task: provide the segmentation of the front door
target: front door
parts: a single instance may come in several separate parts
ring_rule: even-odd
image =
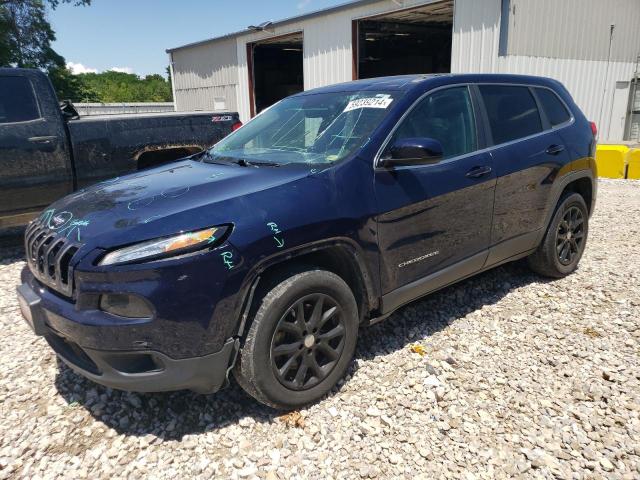
[[[481,144],[470,89],[466,86],[453,86],[433,92],[418,102],[396,129],[382,154],[383,159],[393,142],[403,138],[434,138],[443,146],[443,159],[436,164],[396,167],[389,169],[377,167],[375,175],[375,189],[380,213],[377,219],[379,248],[381,253],[381,285],[383,294],[450,270],[453,276],[463,271],[470,274],[482,267],[489,246],[496,179],[490,154],[479,151]],[[431,285],[440,286],[437,281]],[[462,264],[468,267],[459,269]]]

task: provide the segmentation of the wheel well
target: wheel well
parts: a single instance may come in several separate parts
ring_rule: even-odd
[[[173,161],[193,154],[202,151],[202,148],[197,146],[177,146],[175,147],[171,147],[159,149],[148,150],[138,154],[135,158],[138,170],[142,170],[148,168],[171,162]]]
[[[269,291],[277,284],[286,278],[298,272],[315,268],[329,271],[341,277],[350,288],[355,298],[361,323],[367,318],[369,313],[369,304],[367,290],[360,267],[352,252],[345,247],[333,246],[297,256],[269,267],[261,273],[254,300],[260,298]]]
[[[589,213],[591,213],[592,203],[593,188],[591,179],[584,177],[573,181],[566,185],[562,193],[569,192],[574,192],[580,194],[584,199],[588,209]]]

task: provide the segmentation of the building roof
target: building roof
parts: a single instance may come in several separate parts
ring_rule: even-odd
[[[280,20],[272,22],[271,26],[276,27],[284,25],[291,22],[306,20],[315,17],[329,14],[373,3],[379,2],[381,0],[358,0],[340,4],[332,7],[296,16],[290,17]],[[246,29],[219,36],[171,48],[166,49],[167,54],[177,50],[200,45],[218,40],[234,38],[234,37],[254,31],[253,29],[246,28]]]

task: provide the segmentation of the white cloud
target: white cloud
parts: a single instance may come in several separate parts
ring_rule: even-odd
[[[92,73],[98,73],[98,69],[85,66],[81,63],[71,62],[67,62],[66,67],[70,69],[73,74]],[[133,68],[129,67],[112,67],[102,71],[113,71],[125,73],[133,73]]]
[[[70,69],[73,74],[90,73],[97,73],[97,69],[93,68],[87,67],[80,63],[69,62],[68,61],[66,65],[68,69]]]
[[[311,0],[301,0],[296,5],[298,10],[302,10],[309,6],[311,2]]]
[[[112,67],[107,70],[112,71],[124,73],[129,73],[129,74],[133,73],[133,68],[129,67]]]

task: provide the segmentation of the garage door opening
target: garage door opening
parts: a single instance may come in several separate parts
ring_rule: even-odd
[[[251,99],[251,116],[255,115],[279,100],[303,90],[303,33],[299,32],[291,35],[276,37],[247,45],[250,83],[249,88]]]
[[[361,79],[382,76],[421,73],[449,73],[451,66],[452,32],[453,24],[453,0],[449,0],[354,21],[354,43],[357,38],[354,62],[354,79]]]

